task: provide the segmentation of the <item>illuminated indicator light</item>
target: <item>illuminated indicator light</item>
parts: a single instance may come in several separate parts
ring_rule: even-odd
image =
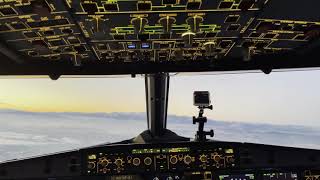
[[[97,159],[97,156],[94,154],[90,155],[88,155],[88,159],[90,160],[94,160]]]
[[[141,46],[142,49],[149,49],[150,48],[150,44],[148,43],[142,43]]]
[[[184,147],[180,148],[168,148],[162,149],[162,153],[170,153],[185,152],[189,152],[190,150],[190,148]]]
[[[233,154],[234,152],[234,150],[232,149],[225,149],[225,153],[228,154]]]
[[[132,152],[132,154],[149,154],[160,153],[161,150],[159,149],[133,149]]]
[[[7,16],[8,15],[16,15],[17,14],[15,10],[13,8],[9,7],[7,8],[1,8],[0,11],[3,15]]]
[[[112,12],[116,11],[119,11],[119,7],[117,3],[107,3],[103,5],[105,10],[108,11],[114,11]]]
[[[152,10],[152,2],[150,1],[139,1],[137,4],[137,10],[140,11],[148,11]]]
[[[232,6],[234,2],[232,1],[224,1],[220,3],[219,8],[220,9],[230,9]]]
[[[129,49],[136,49],[136,45],[134,44],[128,44],[127,47]]]

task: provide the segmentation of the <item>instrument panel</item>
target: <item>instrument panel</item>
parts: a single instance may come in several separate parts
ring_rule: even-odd
[[[22,160],[16,160],[8,162],[0,163],[0,180],[24,180],[28,179],[43,180],[53,179],[58,180],[318,180],[320,177],[320,151],[318,150],[295,148],[257,144],[211,141],[201,143],[197,142],[160,143],[150,144],[114,144],[90,147],[78,150]]]
[[[0,40],[7,46],[19,54],[34,60],[49,61],[71,61],[78,67],[82,61],[100,61],[108,63],[131,62],[155,62],[208,59],[218,59],[224,57],[244,57],[244,60],[249,60],[251,55],[255,55],[281,52],[301,47],[318,38],[320,33],[320,22],[317,15],[317,2],[312,1],[314,6],[307,5],[307,12],[301,14],[293,9],[299,8],[299,3],[291,1],[261,0],[130,0],[1,0],[0,5]],[[282,8],[282,14],[272,15],[274,7]],[[290,3],[290,8],[285,4]],[[307,19],[305,13],[309,14]]]
[[[231,169],[237,167],[235,153],[233,148],[228,146],[224,147],[206,147],[187,145],[189,146],[180,146],[172,145],[168,147],[153,147],[151,148],[147,146],[126,148],[121,151],[115,150],[117,149],[111,150],[103,149],[102,151],[88,152],[86,157],[86,173],[89,175],[111,175],[115,174],[148,173],[153,173],[157,172],[159,173],[195,171],[210,171],[218,169]]]

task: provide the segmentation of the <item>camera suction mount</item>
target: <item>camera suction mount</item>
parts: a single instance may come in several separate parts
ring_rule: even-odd
[[[214,136],[214,132],[212,129],[209,131],[204,131],[204,126],[206,122],[207,124],[207,117],[203,116],[204,112],[205,109],[209,109],[212,110],[214,106],[210,105],[210,95],[208,91],[195,91],[194,94],[194,105],[197,106],[198,106],[199,112],[198,117],[193,116],[193,124],[199,123],[198,128],[198,130],[195,137],[195,141],[203,142],[207,141],[207,136],[213,137]]]

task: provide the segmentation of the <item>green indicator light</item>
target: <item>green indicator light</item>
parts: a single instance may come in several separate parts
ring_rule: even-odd
[[[184,152],[189,152],[190,150],[190,148],[184,147],[182,148],[168,148],[162,149],[162,153],[178,153],[181,152],[179,153]]]
[[[132,154],[149,154],[160,153],[161,152],[160,149],[133,149],[132,152]]]

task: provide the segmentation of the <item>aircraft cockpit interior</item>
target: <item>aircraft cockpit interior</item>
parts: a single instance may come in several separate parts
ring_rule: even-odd
[[[184,137],[166,129],[167,119],[170,73],[229,72],[256,71],[268,74],[277,71],[295,69],[310,69],[320,67],[319,53],[320,47],[320,1],[316,0],[136,0],[0,0],[0,76],[44,76],[59,81],[60,76],[95,76],[128,75],[135,79],[138,74],[145,78],[146,108],[148,129],[132,139],[59,153],[3,162],[0,163],[0,180],[318,180],[320,176],[320,150],[278,146],[240,142],[225,142],[214,138],[214,129],[207,130],[205,112],[214,110],[212,96],[209,91],[195,91],[193,95],[194,106],[200,112],[189,120],[198,128],[194,137]]]

